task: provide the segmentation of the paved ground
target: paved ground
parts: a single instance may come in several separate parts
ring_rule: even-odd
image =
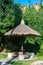
[[[36,61],[31,64],[32,65],[43,65],[43,61]]]
[[[7,58],[5,59],[0,60],[0,65],[12,65],[10,64],[6,64],[12,60],[13,59],[9,59]]]

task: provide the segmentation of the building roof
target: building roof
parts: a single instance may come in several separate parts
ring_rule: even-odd
[[[21,25],[19,25],[15,28],[12,29],[6,33],[5,34],[5,35],[10,36],[22,36],[23,34],[23,36],[27,35],[36,36],[40,36],[40,34],[36,31],[31,28],[24,23],[24,20],[22,20],[20,24]]]

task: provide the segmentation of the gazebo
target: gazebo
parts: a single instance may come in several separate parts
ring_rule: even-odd
[[[7,36],[23,36],[21,37],[26,36],[40,36],[40,34],[36,31],[31,28],[25,24],[23,19],[22,18],[20,25],[19,25],[15,28],[12,29],[6,33],[4,34]],[[23,50],[24,52],[23,45],[23,41],[21,47],[21,53],[22,51],[21,55],[23,56]]]

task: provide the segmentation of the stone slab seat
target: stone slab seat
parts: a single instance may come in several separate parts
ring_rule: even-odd
[[[29,59],[34,59],[35,58],[35,54],[33,53],[26,52],[26,53],[29,57]]]

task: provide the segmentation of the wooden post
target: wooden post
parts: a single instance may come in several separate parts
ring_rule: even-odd
[[[24,60],[24,58],[23,51],[24,51],[23,47],[23,43],[22,43],[20,52],[19,53],[19,60]]]
[[[24,49],[23,48],[23,44],[22,42],[21,49],[21,54],[23,54]]]
[[[21,51],[23,51],[23,42],[21,46]]]

